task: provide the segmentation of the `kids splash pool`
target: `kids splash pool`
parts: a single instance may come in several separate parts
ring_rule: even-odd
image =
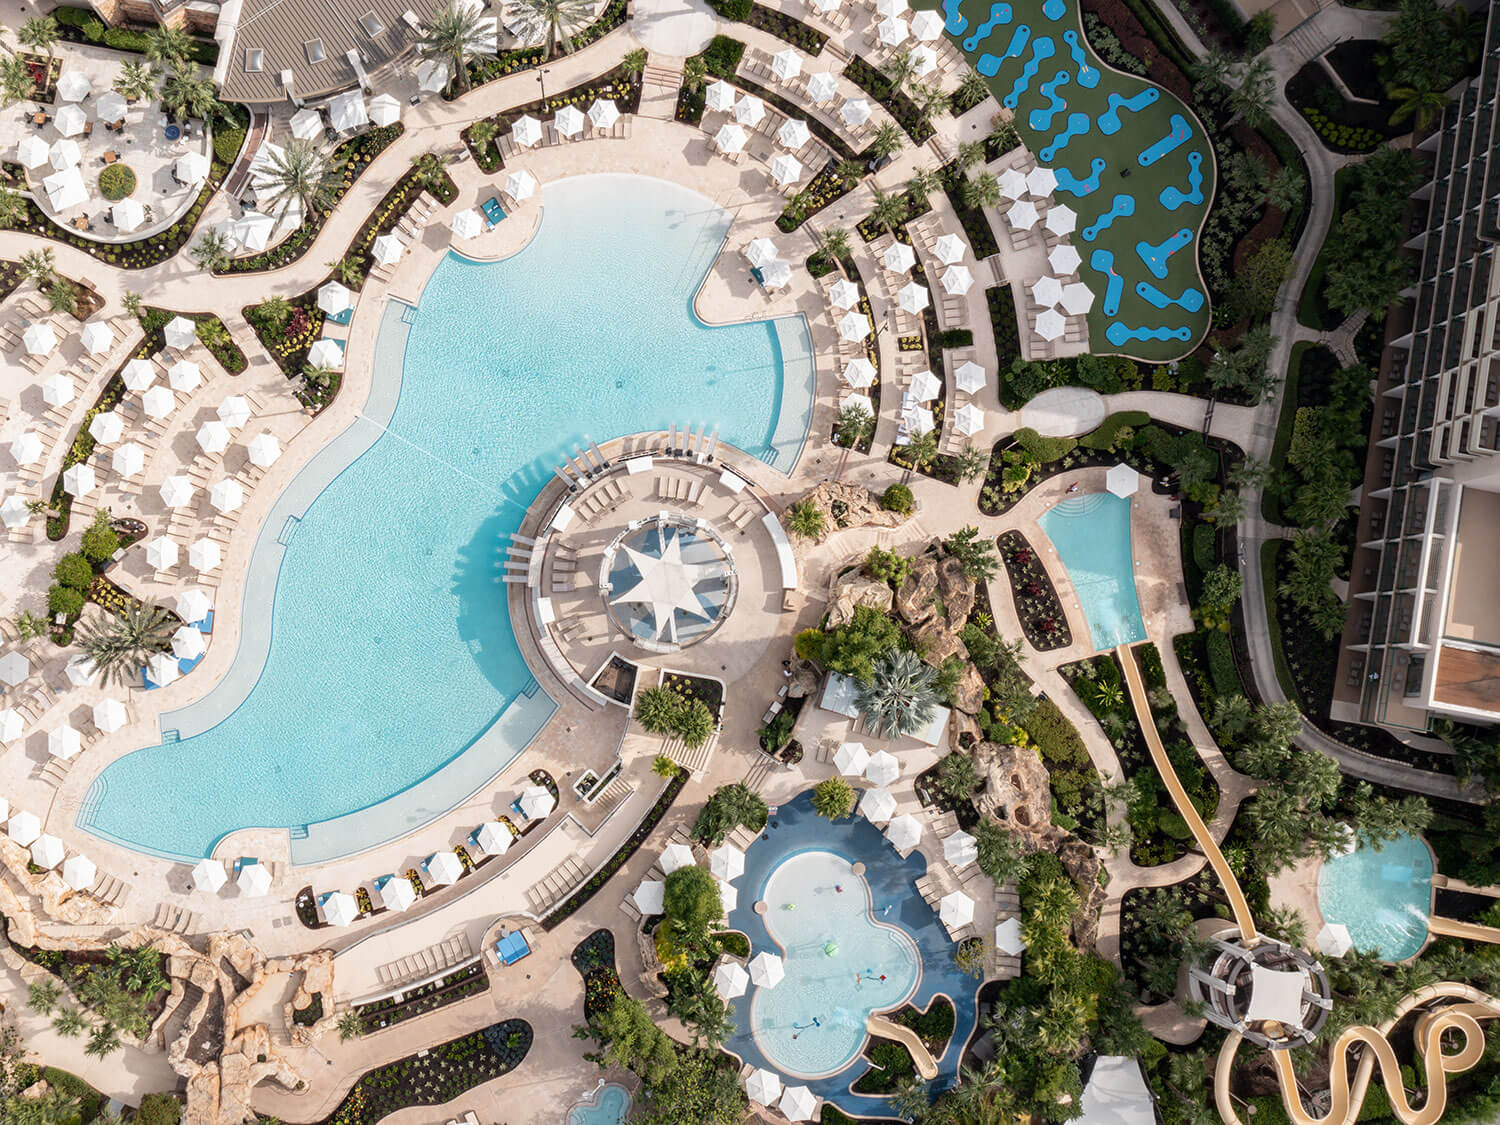
[[[1397,961],[1415,955],[1426,941],[1432,894],[1431,883],[1434,867],[1431,851],[1421,839],[1404,834],[1378,850],[1366,845],[1324,862],[1318,874],[1318,906],[1326,922],[1344,924],[1356,949],[1374,949],[1384,960]]]

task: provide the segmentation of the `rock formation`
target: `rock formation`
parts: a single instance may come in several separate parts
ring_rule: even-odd
[[[1028,851],[1048,849],[1064,834],[1052,825],[1050,818],[1051,799],[1049,774],[1034,749],[984,742],[974,749],[974,763],[985,784],[977,799],[979,810],[1021,838]]]
[[[897,527],[910,517],[881,507],[879,495],[861,485],[831,480],[818,485],[802,501],[812,503],[824,516],[824,534],[818,537],[819,542],[840,530],[865,526],[884,527]]]
[[[936,559],[929,555],[923,554],[913,558],[910,570],[895,598],[895,608],[902,620],[909,625],[918,626],[934,617],[936,613],[936,595],[938,588],[938,564]]]
[[[837,580],[830,601],[825,628],[833,629],[848,624],[853,618],[856,607],[865,606],[886,612],[892,608],[894,592],[886,581],[871,578],[859,568]]]

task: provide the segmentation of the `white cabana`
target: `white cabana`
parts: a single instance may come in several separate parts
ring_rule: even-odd
[[[899,761],[887,751],[879,750],[870,755],[864,773],[865,778],[878,787],[887,787],[900,777],[901,769]]]
[[[66,853],[64,846],[58,837],[51,835],[42,835],[32,845],[30,851],[30,861],[40,868],[50,870],[57,867],[63,860]]]
[[[904,853],[917,846],[921,838],[922,831],[921,824],[910,814],[903,814],[890,821],[885,834],[887,839],[896,851]]]
[[[463,874],[462,864],[455,853],[449,849],[430,854],[422,865],[428,876],[438,885],[449,885],[455,883]]]
[[[49,756],[67,761],[77,755],[82,749],[80,732],[69,724],[63,724],[48,731],[47,738],[47,747]]]
[[[174,656],[181,660],[193,660],[204,654],[205,647],[204,634],[192,625],[182,625],[175,630],[171,639],[171,650]]]
[[[219,542],[204,536],[190,544],[188,551],[189,564],[199,573],[211,572],[219,568],[222,562],[222,552]]]
[[[1077,228],[1077,215],[1075,211],[1066,205],[1059,204],[1052,207],[1048,212],[1045,222],[1045,229],[1058,236],[1064,236],[1070,234]]]
[[[90,321],[84,325],[80,333],[80,344],[89,355],[99,355],[108,351],[115,340],[113,332],[107,323],[102,321]]]
[[[721,79],[708,87],[705,93],[705,105],[707,109],[722,112],[728,112],[733,110],[738,94],[737,89],[729,83]]]
[[[808,74],[806,82],[806,95],[814,104],[825,104],[836,96],[838,87],[836,77],[830,72],[824,71]]]
[[[887,788],[875,787],[864,791],[859,802],[858,811],[873,823],[882,823],[887,821],[894,815],[896,807],[895,798]]]
[[[859,288],[854,282],[848,279],[840,279],[831,286],[828,293],[829,304],[836,310],[846,310],[852,308],[858,303],[860,296]]]
[[[541,140],[543,133],[541,122],[536,118],[528,114],[517,119],[513,124],[511,131],[511,139],[518,147],[529,148],[535,145]]]
[[[1000,952],[1009,956],[1019,956],[1027,947],[1023,936],[1020,918],[1014,915],[1002,921],[995,927],[995,945]]]
[[[355,130],[369,124],[370,119],[361,89],[356,88],[340,94],[330,100],[327,107],[330,124],[334,131],[340,133]]]
[[[1343,957],[1353,946],[1352,939],[1345,925],[1340,923],[1326,923],[1317,933],[1316,942],[1319,951],[1332,957]]]
[[[776,134],[778,143],[787,149],[795,151],[799,149],[807,143],[811,135],[807,122],[800,118],[787,118],[778,129]]]
[[[180,678],[181,673],[177,658],[169,653],[156,653],[147,662],[146,670],[152,682],[159,687],[166,687]]]
[[[796,51],[790,48],[786,48],[772,56],[771,67],[772,73],[778,80],[785,82],[797,77],[802,72],[802,60]]]
[[[936,399],[942,390],[942,384],[930,370],[923,370],[912,376],[907,392],[915,402],[928,402]]]
[[[79,165],[81,158],[81,153],[77,142],[69,138],[60,138],[51,145],[48,154],[48,161],[53,169],[60,172]]]
[[[99,443],[107,445],[113,444],[121,438],[124,428],[124,420],[117,411],[109,410],[95,415],[91,420],[88,427],[88,433]]]
[[[1036,198],[1044,198],[1051,195],[1056,188],[1057,182],[1055,175],[1048,167],[1036,166],[1026,176],[1026,183],[1029,194]]]
[[[971,924],[974,917],[974,901],[963,891],[954,891],[943,897],[939,905],[939,917],[945,926],[956,929]]]
[[[1127,464],[1117,464],[1109,469],[1106,475],[1106,487],[1111,494],[1124,498],[1134,495],[1138,491],[1140,482],[1140,474]]]
[[[315,367],[324,367],[336,371],[342,371],[344,367],[345,353],[338,341],[330,338],[321,338],[313,343],[308,352],[307,359],[308,364]]]
[[[752,128],[759,124],[765,118],[766,112],[765,105],[762,99],[755,95],[747,94],[740,98],[735,107],[733,113],[735,119],[739,124]]]
[[[1077,250],[1071,244],[1060,244],[1052,249],[1048,255],[1048,262],[1055,274],[1062,276],[1068,276],[1077,272],[1081,264],[1082,259]]]
[[[174,604],[175,611],[185,622],[196,623],[205,620],[212,607],[207,595],[198,589],[188,589],[176,597]]]
[[[898,46],[908,38],[909,28],[905,21],[893,16],[882,20],[878,26],[878,36],[881,43],[890,47]]]
[[[955,868],[962,868],[977,861],[977,841],[974,836],[962,830],[958,830],[943,839],[943,849],[944,859]]]
[[[985,415],[983,409],[970,401],[962,405],[954,412],[954,426],[957,433],[964,436],[972,437],[982,432],[985,426]]]
[[[864,98],[848,98],[843,103],[840,109],[840,115],[846,125],[856,127],[864,124],[869,120],[872,112],[869,102]]]
[[[278,439],[272,434],[268,432],[262,432],[250,440],[247,444],[247,455],[251,463],[262,468],[268,467],[276,462],[282,454]]]
[[[972,361],[965,361],[955,372],[955,384],[958,391],[965,394],[974,394],[982,390],[986,383],[986,376],[983,368]]]
[[[779,253],[773,241],[768,238],[763,237],[752,240],[745,248],[744,253],[751,266],[755,268],[762,268],[778,258]]]
[[[404,912],[417,901],[417,895],[410,879],[403,875],[387,874],[378,881],[377,888],[381,904],[385,909],[398,913]]]
[[[244,489],[234,478],[225,478],[214,482],[209,488],[209,503],[217,512],[229,513],[237,510],[244,502]]]
[[[352,293],[347,287],[335,280],[330,280],[318,288],[317,295],[317,306],[328,315],[337,315],[352,307]]]
[[[358,907],[354,898],[345,892],[335,891],[324,895],[321,900],[324,917],[327,923],[335,927],[346,927],[358,918]]]
[[[196,441],[201,450],[210,454],[223,452],[228,447],[232,436],[227,426],[217,419],[212,419],[201,426],[196,434]]]
[[[0,505],[0,522],[7,528],[15,528],[25,526],[31,519],[31,513],[23,496],[19,494],[11,494]]]
[[[189,151],[176,159],[173,170],[175,178],[187,186],[206,181],[212,167],[207,156],[200,152]]]
[[[166,345],[174,350],[181,351],[191,347],[197,341],[196,325],[193,321],[181,316],[176,316],[164,327],[164,338]]]
[[[58,78],[55,89],[58,96],[65,102],[80,102],[89,96],[92,91],[91,82],[85,74],[76,70],[70,70],[62,73]]]
[[[744,995],[749,985],[749,976],[745,969],[735,961],[724,961],[715,968],[713,975],[713,982],[715,989],[723,1000],[734,999]]]
[[[778,1103],[778,1108],[787,1119],[794,1122],[811,1120],[817,1109],[817,1099],[806,1085],[786,1087]]]
[[[1066,326],[1064,315],[1053,309],[1047,309],[1037,317],[1034,325],[1036,334],[1046,341],[1053,341],[1063,335]]]
[[[373,258],[377,265],[385,266],[390,265],[399,260],[405,250],[405,245],[395,234],[384,234],[376,238],[373,244],[372,251]]]
[[[549,815],[556,808],[557,800],[545,787],[533,785],[524,790],[519,800],[520,810],[528,819],[540,819]]]
[[[856,342],[864,340],[869,336],[871,331],[869,318],[863,313],[855,310],[847,313],[838,323],[839,333],[841,339],[848,342]]]
[[[17,465],[26,466],[36,463],[43,456],[43,447],[40,436],[34,431],[28,430],[18,435],[12,442],[10,446],[10,452]]]
[[[201,859],[192,869],[192,881],[197,889],[212,894],[222,888],[229,879],[222,862],[211,858]]]
[[[145,545],[145,555],[148,565],[159,571],[168,570],[176,566],[179,559],[179,547],[176,541],[163,535],[148,541]]]
[[[1031,295],[1034,303],[1045,308],[1049,308],[1057,304],[1061,299],[1063,286],[1057,278],[1049,276],[1044,276],[1036,281],[1032,286]]]
[[[898,307],[905,311],[914,315],[920,314],[930,303],[930,295],[927,287],[912,280],[898,292],[897,299]]]
[[[189,360],[179,360],[169,369],[167,374],[168,382],[173,390],[190,393],[198,388],[202,383],[202,375],[201,368],[197,362]]]
[[[302,140],[312,140],[319,137],[324,131],[324,125],[320,113],[315,109],[304,107],[292,115],[289,122],[289,127],[293,137]]]
[[[1093,305],[1095,298],[1093,291],[1085,284],[1081,282],[1073,282],[1064,286],[1060,300],[1062,308],[1070,315],[1083,315],[1089,312]]]
[[[965,255],[967,249],[965,243],[958,236],[951,234],[943,234],[937,238],[934,244],[934,253],[939,262],[944,265],[951,265],[961,261]]]
[[[238,890],[246,897],[262,897],[271,891],[272,877],[267,866],[253,859],[245,859],[240,861],[240,867],[236,883]]]
[[[147,416],[156,419],[162,419],[172,414],[176,406],[176,400],[171,389],[166,386],[157,385],[146,390],[142,397],[142,407]]]
[[[229,430],[238,430],[248,421],[251,412],[250,405],[247,399],[241,395],[229,395],[221,401],[216,410],[217,419]]]
[[[97,867],[90,859],[82,855],[73,855],[65,861],[62,868],[62,877],[65,884],[71,889],[77,891],[86,891],[93,887],[97,879]]]
[[[774,988],[784,979],[785,971],[781,956],[763,950],[749,961],[748,970],[752,982],[759,988]]]
[[[126,362],[121,372],[124,383],[128,390],[138,393],[143,393],[152,386],[156,377],[156,368],[149,360],[134,358]]]
[[[76,498],[84,497],[94,491],[97,486],[97,476],[92,466],[86,463],[80,463],[69,467],[63,474],[63,486],[65,491]]]
[[[642,881],[632,894],[632,900],[643,916],[661,915],[664,911],[664,882],[660,880],[648,879]]]
[[[584,114],[575,106],[568,105],[558,110],[554,118],[554,126],[560,135],[566,137],[576,137],[583,131],[586,119]]]
[[[372,98],[368,105],[369,118],[376,127],[383,127],[391,125],[400,120],[402,110],[401,103],[394,97],[388,93],[382,93]]]
[[[487,855],[496,856],[505,854],[514,841],[515,836],[507,826],[498,821],[487,821],[479,826],[470,836],[471,842],[481,851]]]
[[[954,296],[963,296],[972,288],[974,281],[970,271],[965,265],[953,265],[944,272],[941,278],[941,285],[946,294]]]
[[[696,862],[692,850],[688,845],[680,843],[671,843],[663,850],[660,856],[659,863],[663,872],[668,875],[684,867],[694,866]]]
[[[1030,230],[1035,227],[1039,217],[1037,210],[1034,204],[1029,201],[1022,201],[1014,204],[1006,213],[1007,222],[1013,229],[1022,230]]]
[[[59,342],[56,334],[49,324],[37,322],[27,326],[22,335],[23,346],[29,355],[38,356],[50,354]],[[72,379],[60,372],[43,384],[44,399],[51,405],[65,405],[72,397]],[[68,397],[60,401],[54,401],[46,398],[49,386],[55,385],[58,379],[67,380]]]
[[[876,380],[878,374],[872,363],[866,358],[860,357],[851,361],[844,370],[843,377],[846,383],[852,388],[863,389],[872,386]]]
[[[50,156],[50,149],[46,142],[36,134],[27,134],[22,137],[17,146],[17,154],[19,162],[28,170],[33,170],[49,162]]]
[[[798,181],[803,175],[803,166],[795,157],[789,154],[779,154],[773,158],[770,167],[771,176],[779,186],[787,186]]]
[[[107,697],[95,703],[92,709],[92,719],[97,729],[106,734],[115,732],[126,724],[128,717],[126,708],[118,698]]]
[[[28,847],[38,839],[41,834],[41,821],[33,814],[26,811],[16,811],[10,817],[7,823],[7,834],[14,843],[22,847]]]
[[[471,239],[482,233],[484,229],[484,223],[479,213],[471,208],[459,211],[455,214],[450,224],[453,234],[457,237],[463,239]]]
[[[189,478],[183,475],[172,475],[165,478],[159,489],[159,496],[166,507],[173,509],[183,507],[191,503],[196,490]]]
[[[534,176],[528,171],[524,169],[519,169],[508,174],[504,186],[505,193],[515,201],[520,202],[531,197],[535,192],[538,185]]]
[[[21,737],[26,727],[26,721],[20,713],[11,707],[0,711],[0,744],[11,744]],[[0,819],[8,810],[8,802],[5,808],[0,810]]]
[[[587,112],[587,116],[592,127],[596,130],[607,130],[613,128],[620,118],[620,113],[614,99],[601,98],[594,101]]]
[[[886,269],[894,273],[903,274],[909,272],[915,264],[916,260],[914,250],[909,244],[899,241],[893,241],[882,255],[882,261]]]
[[[54,117],[54,125],[61,136],[66,137],[71,137],[82,133],[87,123],[86,116],[82,108],[75,104],[67,104],[58,109]]]
[[[65,675],[69,683],[77,687],[86,687],[92,682],[96,674],[96,670],[91,660],[87,655],[80,653],[70,658],[65,668]]]
[[[737,848],[726,843],[717,848],[709,854],[709,870],[715,878],[726,881],[732,881],[743,875],[745,867],[744,853]]]
[[[21,652],[13,650],[0,655],[0,682],[10,687],[15,687],[27,679],[31,672],[29,659]]]
[[[747,1098],[751,1101],[766,1106],[773,1106],[782,1093],[782,1085],[779,1075],[765,1068],[757,1068],[746,1078],[745,1089]]]
[[[942,34],[944,27],[944,20],[941,14],[935,10],[927,9],[915,13],[910,22],[911,33],[919,40],[925,42],[931,42],[937,40]]]

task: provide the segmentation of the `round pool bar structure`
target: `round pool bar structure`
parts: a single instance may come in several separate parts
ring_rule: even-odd
[[[1306,951],[1263,935],[1252,945],[1246,944],[1238,929],[1232,927],[1212,935],[1206,956],[1189,968],[1189,988],[1192,998],[1202,1005],[1205,1018],[1226,1029],[1240,1033],[1246,1040],[1273,1051],[1312,1043],[1331,1011],[1330,986],[1322,964]]]
[[[683,512],[663,510],[656,517],[631,521],[603,551],[599,571],[599,592],[610,616],[637,646],[651,652],[673,652],[706,638],[728,617],[736,598],[738,583],[730,547],[707,520]]]

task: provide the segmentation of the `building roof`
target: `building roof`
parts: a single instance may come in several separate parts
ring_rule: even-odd
[[[274,103],[289,97],[282,76],[285,71],[292,75],[292,95],[302,99],[318,98],[353,86],[361,80],[348,53],[355,50],[367,75],[407,51],[416,42],[417,32],[410,24],[427,21],[444,7],[443,0],[243,0],[236,13],[226,9],[221,21],[233,19],[233,31],[221,37],[220,81],[224,100],[251,103]]]

